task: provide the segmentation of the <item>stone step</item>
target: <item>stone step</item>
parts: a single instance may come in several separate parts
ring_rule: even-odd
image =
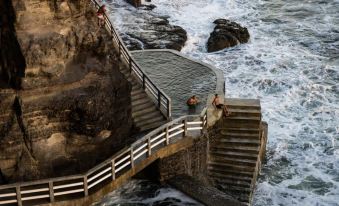
[[[153,103],[150,101],[145,101],[145,102],[138,104],[134,106],[132,106],[132,113],[138,112],[148,108],[153,108],[155,107]]]
[[[137,111],[132,113],[132,117],[135,118],[137,118],[139,116],[144,115],[151,112],[156,111],[157,111],[156,107],[150,107],[146,108],[142,110]]]
[[[251,194],[252,192],[247,189],[241,188],[242,187],[228,185],[222,184],[217,184],[217,186],[220,190],[225,192],[225,193],[229,194],[239,201],[247,205],[249,205]]]
[[[256,166],[256,160],[243,159],[239,159],[228,157],[212,156],[210,156],[209,160],[212,162],[218,162],[230,164],[237,165],[241,165],[245,166],[254,167]]]
[[[261,121],[261,117],[249,116],[250,117],[246,116],[230,116],[226,118],[223,120],[228,121],[244,121],[248,122],[246,121],[255,122],[259,122]]]
[[[145,125],[142,126],[138,128],[140,128],[140,131],[146,131],[152,129],[154,129],[162,125],[167,123],[167,121],[165,120],[161,120],[163,121],[159,121]]]
[[[229,179],[238,180],[244,181],[250,183],[252,182],[252,176],[245,175],[236,173],[237,174],[227,173],[229,174],[225,173],[221,173],[210,171],[208,171],[208,175],[213,178]]]
[[[140,120],[139,122],[135,122],[136,126],[139,128],[141,128],[146,125],[162,121],[163,119],[164,121],[164,117],[162,116],[156,116],[156,117],[144,120]]]
[[[147,94],[143,92],[144,93],[139,93],[131,96],[131,100],[132,102],[142,99],[148,99],[148,98]]]
[[[233,137],[225,136],[217,140],[217,142],[224,143],[229,143],[233,144],[231,143],[244,144],[250,144],[259,146],[260,144],[260,139],[258,138],[247,138],[242,136],[238,137]]]
[[[237,186],[241,188],[247,189],[251,189],[252,188],[251,183],[245,181],[233,179],[216,178],[211,178],[218,184],[222,184],[226,185]]]
[[[208,164],[208,172],[210,173],[226,175],[234,175],[243,177],[252,178],[253,178],[253,172],[246,171],[242,171],[238,169],[236,169],[228,168],[227,170],[225,169],[215,168],[211,166],[211,168]]]
[[[255,171],[255,167],[248,166],[242,165],[236,165],[227,163],[219,162],[213,162],[209,161],[208,163],[208,167],[217,168],[224,170],[228,171],[227,170],[229,169],[234,170],[244,171],[253,172]]]
[[[260,104],[260,100],[256,99],[247,99],[229,98],[225,98],[225,100],[224,104],[225,104],[230,108],[247,108],[247,109],[251,108],[255,109],[259,109],[261,108]]]
[[[259,151],[259,146],[242,146],[238,145],[224,144],[218,143],[217,145],[213,145],[211,146],[211,150],[216,151],[241,151],[247,153],[257,154]]]
[[[257,128],[240,128],[238,127],[234,128],[230,127],[226,127],[222,129],[221,128],[221,133],[225,132],[238,133],[245,133],[258,134],[259,136],[259,129]]]
[[[246,153],[238,151],[219,151],[221,150],[216,151],[210,150],[210,155],[213,155],[223,157],[227,157],[240,159],[244,159],[257,160],[257,158],[258,154],[254,153]]]
[[[145,109],[134,112],[132,112],[132,117],[135,118],[136,118],[143,115],[147,114],[151,112],[157,111],[157,108],[155,107],[147,107],[149,108],[145,108]]]
[[[142,87],[138,88],[133,89],[132,87],[131,96],[133,96],[141,93],[145,93],[143,89],[140,88]]]
[[[223,121],[225,122],[222,124],[226,125],[222,128],[225,129],[227,129],[229,127],[235,128],[236,127],[241,128],[254,129],[258,129],[260,126],[260,121],[254,120],[256,121],[240,120],[227,120],[227,118],[226,117]]]
[[[160,117],[158,116],[162,117],[162,114],[158,111],[152,111],[154,112],[150,112],[141,116],[139,116],[136,118],[134,118],[135,123],[136,122],[140,122],[145,121],[149,119],[154,119],[156,117]]]
[[[255,133],[249,133],[241,132],[243,133],[237,132],[221,131],[220,134],[224,137],[226,138],[227,137],[243,138],[254,139],[259,139],[259,132]]]
[[[144,104],[149,102],[152,103],[150,99],[146,98],[141,98],[143,99],[137,99],[139,100],[132,101],[132,108],[137,106],[140,105]]]

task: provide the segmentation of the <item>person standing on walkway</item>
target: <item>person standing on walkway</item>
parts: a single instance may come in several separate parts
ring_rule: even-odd
[[[101,28],[102,27],[105,25],[105,20],[104,16],[106,11],[106,9],[105,5],[101,5],[103,6],[100,6],[97,12],[98,20],[98,24]]]

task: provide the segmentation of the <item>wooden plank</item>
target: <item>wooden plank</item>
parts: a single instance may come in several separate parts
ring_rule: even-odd
[[[111,171],[111,166],[109,166],[109,167],[99,173],[92,177],[88,179],[88,182],[90,182],[103,174],[109,172],[107,171]]]
[[[112,176],[111,172],[110,174],[108,174],[100,179],[93,183],[88,186],[89,189],[93,187],[103,181]]]
[[[83,187],[82,189],[71,190],[69,191],[59,192],[54,194],[55,196],[59,196],[63,195],[76,193],[83,192],[84,191]]]
[[[184,130],[183,129],[179,130],[179,131],[174,133],[170,135],[169,134],[169,138],[171,138],[179,134],[184,132]]]
[[[40,192],[49,191],[49,188],[42,188],[40,189],[25,190],[21,190],[21,194],[25,194],[34,193]]]
[[[33,200],[38,199],[42,199],[49,198],[49,195],[36,195],[38,196],[24,197],[23,196],[22,201]]]
[[[75,183],[63,185],[54,186],[53,189],[55,190],[65,188],[73,187],[83,185],[83,182],[77,182],[79,183]]]
[[[4,205],[13,203],[17,203],[17,202],[16,198],[15,200],[10,200],[0,201],[0,205]]]

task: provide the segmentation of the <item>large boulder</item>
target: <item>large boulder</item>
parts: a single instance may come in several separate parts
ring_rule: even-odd
[[[150,12],[142,12],[140,13],[135,13],[137,20],[136,25],[126,25],[127,29],[127,32],[122,34],[123,39],[127,46],[130,50],[153,49],[172,49],[180,51],[185,44],[187,37],[187,33],[182,27],[170,24],[166,16],[160,16],[154,13]]]
[[[224,19],[218,19],[214,21],[216,25],[213,32],[210,34],[210,38],[208,39],[207,46],[208,52],[213,52],[221,50],[226,48],[235,46],[239,44],[240,43],[247,43],[250,37],[250,35],[246,27],[243,27],[237,23]]]

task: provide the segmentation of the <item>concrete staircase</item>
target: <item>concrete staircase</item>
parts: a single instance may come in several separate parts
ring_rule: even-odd
[[[134,75],[131,75],[129,69],[123,66],[119,66],[120,70],[122,73],[132,85],[131,95],[132,111],[132,115],[133,121],[135,126],[138,131],[145,131],[156,128],[166,123],[167,119],[164,116],[159,110],[151,99],[146,93],[142,87],[141,83],[140,83],[135,79]]]
[[[217,135],[217,138],[210,144],[208,169],[209,175],[214,182],[217,188],[233,196],[242,202],[249,204],[251,201],[252,192],[256,181],[257,171],[257,162],[260,158],[261,142],[260,137],[261,113],[261,109],[259,100],[227,99],[225,99],[225,103],[230,111],[232,112],[230,116],[223,119],[222,126]]]

